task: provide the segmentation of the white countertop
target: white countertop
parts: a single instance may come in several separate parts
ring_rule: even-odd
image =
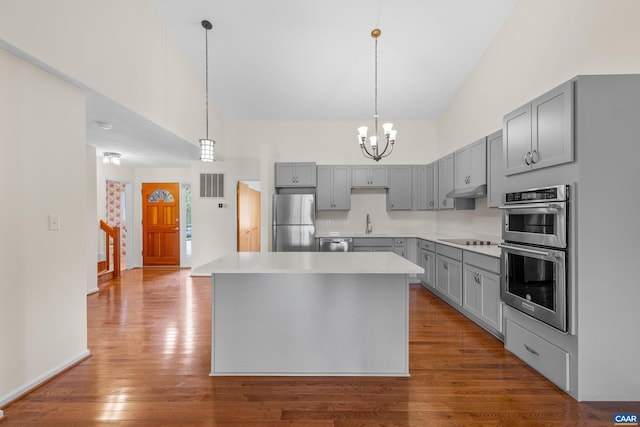
[[[349,252],[345,253],[327,252],[243,252],[226,255],[199,267],[194,271],[194,275],[208,275],[218,273],[306,273],[329,274],[420,274],[424,272],[422,268],[396,254],[389,252]]]
[[[478,236],[467,234],[462,236],[458,235],[430,233],[420,233],[403,231],[393,232],[375,233],[368,234],[353,232],[316,232],[316,238],[329,237],[374,238],[378,237],[399,238],[417,238],[447,245],[469,251],[474,252],[493,257],[499,258],[501,254],[501,250],[497,246],[502,240],[496,237]],[[460,245],[444,241],[443,239],[458,239],[464,238],[490,240],[494,244],[486,246]]]

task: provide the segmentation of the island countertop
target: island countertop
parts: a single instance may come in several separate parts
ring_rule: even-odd
[[[325,252],[240,252],[227,255],[203,265],[197,268],[197,273],[209,275],[219,273],[231,274],[238,273],[306,273],[329,274],[419,274],[423,273],[424,269],[394,253],[388,252],[349,252],[345,253]]]

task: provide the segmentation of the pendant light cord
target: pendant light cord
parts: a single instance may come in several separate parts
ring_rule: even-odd
[[[205,28],[205,88],[206,110],[206,139],[209,139],[209,135],[208,133],[209,129],[209,125],[208,121],[209,117],[209,105],[208,82],[208,42],[208,33],[209,29]]]

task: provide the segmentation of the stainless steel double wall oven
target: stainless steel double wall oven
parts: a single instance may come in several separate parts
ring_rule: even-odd
[[[570,246],[568,245],[570,197],[571,188],[568,184],[504,193],[503,204],[500,208],[503,214],[502,248],[503,278],[501,289],[502,298],[505,303],[563,332],[567,332],[568,327],[567,292],[568,281],[567,277]]]

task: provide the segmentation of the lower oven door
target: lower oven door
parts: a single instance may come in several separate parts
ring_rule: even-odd
[[[501,288],[501,296],[505,303],[523,312],[564,332],[567,332],[567,281],[566,252],[558,250],[509,244],[501,244],[504,276]]]

